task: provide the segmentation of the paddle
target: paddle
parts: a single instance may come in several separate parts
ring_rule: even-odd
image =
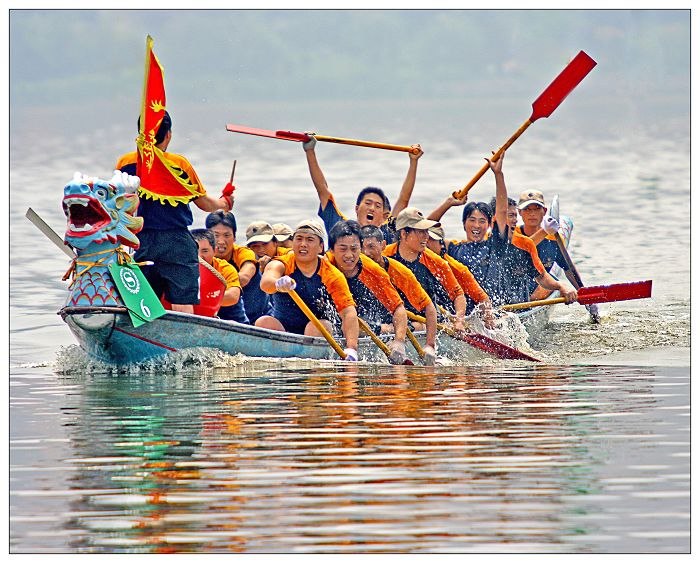
[[[438,322],[437,327],[444,332],[455,339],[463,341],[483,351],[500,359],[512,359],[525,360],[539,362],[540,360],[536,358],[507,345],[490,338],[484,335],[476,333],[459,332],[444,324]],[[407,311],[408,318],[418,322],[425,323],[425,318]]]
[[[229,182],[231,185],[234,177],[237,160],[235,160],[234,159]]]
[[[570,276],[570,280],[576,289],[579,289],[585,285],[582,281],[581,277],[572,260],[568,252],[565,241],[560,233],[556,231],[555,236],[555,240],[560,251],[569,269]],[[554,195],[548,212],[550,216],[559,221],[559,206],[558,195]],[[590,304],[586,306],[593,323],[597,324],[601,322],[597,304]]]
[[[339,345],[327,329],[304,302],[295,290],[289,290],[288,294],[302,311],[313,325],[319,330],[328,343],[341,358],[345,360],[346,356],[343,348]]]
[[[407,337],[413,346],[420,358],[424,358],[425,352],[419,341],[418,341],[416,337],[410,329],[407,329]]]
[[[365,320],[359,317],[358,316],[358,321],[359,325],[363,332],[365,332],[380,350],[384,353],[387,358],[390,358],[391,352],[387,345],[373,332],[371,328]],[[403,365],[415,365],[411,360],[407,358],[403,363]]]
[[[617,284],[605,286],[592,286],[582,287],[577,290],[578,297],[577,302],[582,305],[607,302],[640,299],[651,297],[652,280]],[[566,302],[564,297],[504,305],[499,308],[502,310],[510,311],[530,308],[532,307],[553,305]]]
[[[532,104],[533,111],[531,115],[509,139],[491,156],[491,161],[495,162],[500,158],[501,154],[511,146],[530,125],[540,118],[550,116],[566,97],[583,79],[594,67],[597,63],[582,50],[574,58]],[[453,192],[453,198],[462,199],[474,185],[489,169],[488,161],[477,173],[461,190]]]
[[[289,131],[275,131],[249,127],[248,126],[233,124],[226,124],[226,131],[247,134],[298,142],[306,142],[310,140],[309,134]],[[418,154],[420,149],[409,146],[398,145],[368,141],[320,135],[314,135],[317,141],[351,145],[407,152]]]
[[[41,217],[36,214],[32,208],[29,207],[25,215],[27,219],[31,222],[61,250],[70,258],[73,259],[77,256],[72,249]]]

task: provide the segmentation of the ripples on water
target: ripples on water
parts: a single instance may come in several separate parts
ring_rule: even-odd
[[[498,366],[421,368],[300,361],[251,360],[203,351],[182,355],[167,362],[110,376],[72,347],[63,351],[55,368],[60,375],[31,382],[31,368],[19,368],[12,381],[11,406],[17,418],[19,407],[27,418],[11,440],[11,552],[346,552],[688,552],[689,546],[689,428],[688,369],[675,368],[503,365]]]
[[[13,111],[16,122],[11,141],[10,418],[10,552],[220,552],[685,552],[689,552],[689,366],[690,326],[689,235],[689,129],[686,115],[661,120],[651,111],[632,127],[621,119],[629,110],[606,99],[602,105],[562,107],[555,121],[532,128],[509,152],[505,167],[510,191],[535,187],[560,196],[561,211],[575,219],[571,253],[588,285],[654,279],[653,299],[602,306],[603,323],[592,326],[583,307],[555,305],[549,327],[530,343],[543,365],[480,359],[478,365],[453,363],[430,370],[418,367],[249,359],[199,350],[131,369],[114,370],[86,359],[55,312],[65,298],[65,259],[22,217],[30,205],[60,232],[64,220],[60,207],[61,188],[76,170],[108,178],[116,156],[133,145],[132,117],[123,116],[105,135],[103,115],[122,115],[125,108]],[[224,132],[224,116],[235,114],[238,122],[264,127],[314,128],[344,136],[424,145],[412,204],[428,211],[475,174],[485,154],[508,137],[521,118],[519,107],[497,99],[444,105],[349,104],[306,107],[179,108],[177,149],[186,152],[211,191],[229,177],[232,159],[238,159],[236,213],[240,230],[251,221],[266,217],[293,223],[316,213],[316,201],[300,147]],[[324,146],[317,152],[340,206],[349,211],[360,186],[379,185],[395,196],[406,172],[407,158],[392,152]],[[460,213],[453,211],[442,219],[449,236],[461,237]],[[477,183],[469,198],[489,200],[494,190],[491,178]],[[678,237],[668,245],[668,224],[677,226]],[[272,199],[285,217],[269,217]],[[202,226],[204,214],[195,210],[195,226]],[[40,248],[41,260],[27,261]]]

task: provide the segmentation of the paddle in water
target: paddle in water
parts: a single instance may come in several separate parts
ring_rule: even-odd
[[[387,358],[391,360],[391,351],[385,343],[373,332],[371,328],[365,320],[359,317],[358,318],[358,322],[360,327],[363,332],[365,332],[380,350],[384,353]],[[402,363],[404,365],[415,365],[410,359],[406,358]]]
[[[511,137],[492,155],[491,160],[495,163],[500,157],[524,132],[528,127],[538,119],[544,117],[549,117],[568,95],[597,64],[594,60],[582,50],[578,54],[540,95],[532,104],[533,111],[531,115]],[[462,199],[476,183],[489,169],[488,161],[477,173],[461,190],[453,192],[453,198]]]
[[[567,275],[574,286],[577,290],[581,288],[585,285],[568,251],[566,243],[561,233],[557,231],[554,235],[556,242],[562,256],[568,267],[569,275]],[[554,195],[549,210],[549,215],[559,222],[559,204],[558,195]],[[589,313],[592,322],[596,324],[600,323],[600,315],[598,309],[597,304],[590,304],[585,306]]]
[[[500,359],[513,359],[539,362],[540,360],[517,349],[490,338],[485,335],[463,331],[458,331],[442,323],[438,323],[438,328],[453,338],[467,343],[474,347]],[[407,310],[408,319],[425,324],[426,319]]]
[[[319,331],[336,353],[344,360],[346,359],[347,355],[344,350],[333,337],[326,328],[306,304],[294,289],[288,291],[288,294],[311,322]]]
[[[227,131],[266,137],[282,140],[301,142],[306,142],[310,140],[310,136],[305,133],[278,130],[278,131],[267,130],[236,124],[226,124]],[[352,139],[313,134],[317,141],[328,142],[373,148],[406,152],[410,152],[417,155],[421,149],[415,147]]]
[[[652,280],[615,284],[604,286],[590,286],[582,287],[577,290],[577,302],[582,305],[627,300],[642,299],[651,297],[652,284]],[[540,306],[547,306],[566,302],[564,298],[554,298],[545,300],[532,301],[514,304],[502,305],[500,310],[511,311],[530,308]]]

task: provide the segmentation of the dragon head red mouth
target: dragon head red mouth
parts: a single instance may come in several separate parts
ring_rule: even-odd
[[[108,213],[97,199],[86,195],[68,195],[63,198],[63,209],[67,219],[67,228],[66,235],[73,237],[83,237],[92,235],[111,222],[111,219]]]

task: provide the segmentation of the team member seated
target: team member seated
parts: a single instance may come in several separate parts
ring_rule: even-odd
[[[517,227],[515,232],[530,238],[536,246],[538,255],[548,273],[555,263],[560,266],[573,286],[577,287],[577,281],[558,245],[555,236],[559,228],[558,221],[552,217],[548,216],[543,193],[537,190],[526,190],[521,193],[518,202],[518,210],[523,223],[522,227]],[[546,299],[552,291],[540,287],[535,283],[530,283],[531,299]]]
[[[328,330],[332,330],[331,305],[335,308],[341,319],[341,329],[346,341],[346,360],[357,361],[358,357],[357,352],[359,328],[356,307],[345,276],[322,255],[324,250],[324,235],[323,226],[314,219],[300,222],[294,231],[293,238],[293,252],[273,258],[266,267],[260,283],[261,289],[272,296],[273,311],[271,315],[261,316],[254,325],[269,329],[313,336],[321,336],[320,332],[301,310],[287,293],[291,290],[296,290],[299,296]]]
[[[208,215],[205,220],[205,226],[213,231],[216,241],[216,256],[225,260],[238,271],[243,292],[241,301],[243,309],[222,307],[219,314],[221,318],[250,324],[262,315],[271,313],[270,297],[259,288],[260,278],[255,253],[247,247],[235,244],[237,227],[235,216],[230,212],[216,211]]]
[[[393,241],[394,237],[393,231],[389,225],[390,215],[392,211],[389,200],[381,188],[369,186],[360,191],[356,201],[355,209],[357,222],[362,226],[373,225],[380,227],[384,233],[387,242]],[[312,181],[316,189],[320,202],[318,214],[322,219],[328,232],[335,223],[346,218],[339,210],[318,162],[315,151],[316,139],[310,134],[311,140],[303,144]],[[415,185],[418,159],[423,155],[420,145],[411,145],[418,150],[417,154],[409,153],[409,168],[398,198],[393,208],[394,216],[407,206]]]
[[[272,225],[275,237],[278,242],[280,247],[289,248],[291,249],[292,245],[292,240],[293,231],[290,226],[284,223],[276,223]]]
[[[241,296],[241,288],[238,274],[234,267],[227,262],[215,256],[215,238],[212,232],[206,229],[193,229],[191,233],[199,248],[199,257],[212,267],[222,276],[225,281],[226,287],[221,306],[232,306],[238,303]]]
[[[429,236],[427,244],[427,248],[437,254],[447,262],[464,291],[467,298],[467,314],[469,314],[476,306],[487,328],[491,329],[495,328],[492,306],[488,295],[481,287],[469,270],[468,267],[447,254],[444,239],[444,230],[442,226],[434,226],[428,229]]]
[[[255,253],[260,273],[264,271],[265,267],[274,256],[284,254],[292,250],[289,248],[281,247],[273,228],[269,223],[262,221],[257,221],[250,224],[246,230],[246,246]]]
[[[425,325],[413,323],[414,329],[426,331],[426,345],[423,349],[425,354],[423,358],[424,365],[435,365],[436,355],[437,311],[427,292],[422,287],[413,273],[406,266],[394,259],[382,254],[387,244],[382,230],[373,225],[367,225],[361,229],[362,237],[362,252],[373,260],[387,272],[391,282],[398,292],[407,310],[426,319]],[[393,331],[393,326],[388,328]]]
[[[427,220],[417,208],[409,207],[400,212],[396,219],[397,242],[387,246],[384,251],[385,256],[392,257],[403,264],[411,270],[437,307],[442,307],[452,315],[450,319],[453,323],[456,330],[463,330],[466,310],[466,299],[463,290],[446,261],[427,248],[428,228],[441,225],[437,221]]]
[[[575,290],[554,279],[544,268],[531,241],[527,241],[525,237],[513,236],[507,220],[508,198],[502,167],[504,158],[502,154],[495,162],[487,160],[496,180],[496,211],[492,218],[491,206],[483,202],[471,202],[465,206],[462,217],[467,240],[462,242],[450,241],[447,245],[447,253],[468,266],[473,275],[495,304],[511,303],[528,301],[530,296],[529,285],[531,279],[546,289],[558,289],[568,304],[574,302],[577,296]],[[466,204],[466,196],[458,200],[451,196],[428,216],[433,219],[440,218],[450,207]]]
[[[377,328],[376,332],[381,332],[381,327],[389,323],[393,324],[394,339],[388,345],[390,352],[389,361],[393,364],[402,364],[406,359],[405,341],[407,326],[407,315],[401,298],[391,283],[388,273],[370,258],[361,254],[362,238],[359,222],[351,220],[337,222],[329,232],[329,250],[326,254],[331,263],[343,273],[346,278],[355,302],[358,315],[371,326]]]

